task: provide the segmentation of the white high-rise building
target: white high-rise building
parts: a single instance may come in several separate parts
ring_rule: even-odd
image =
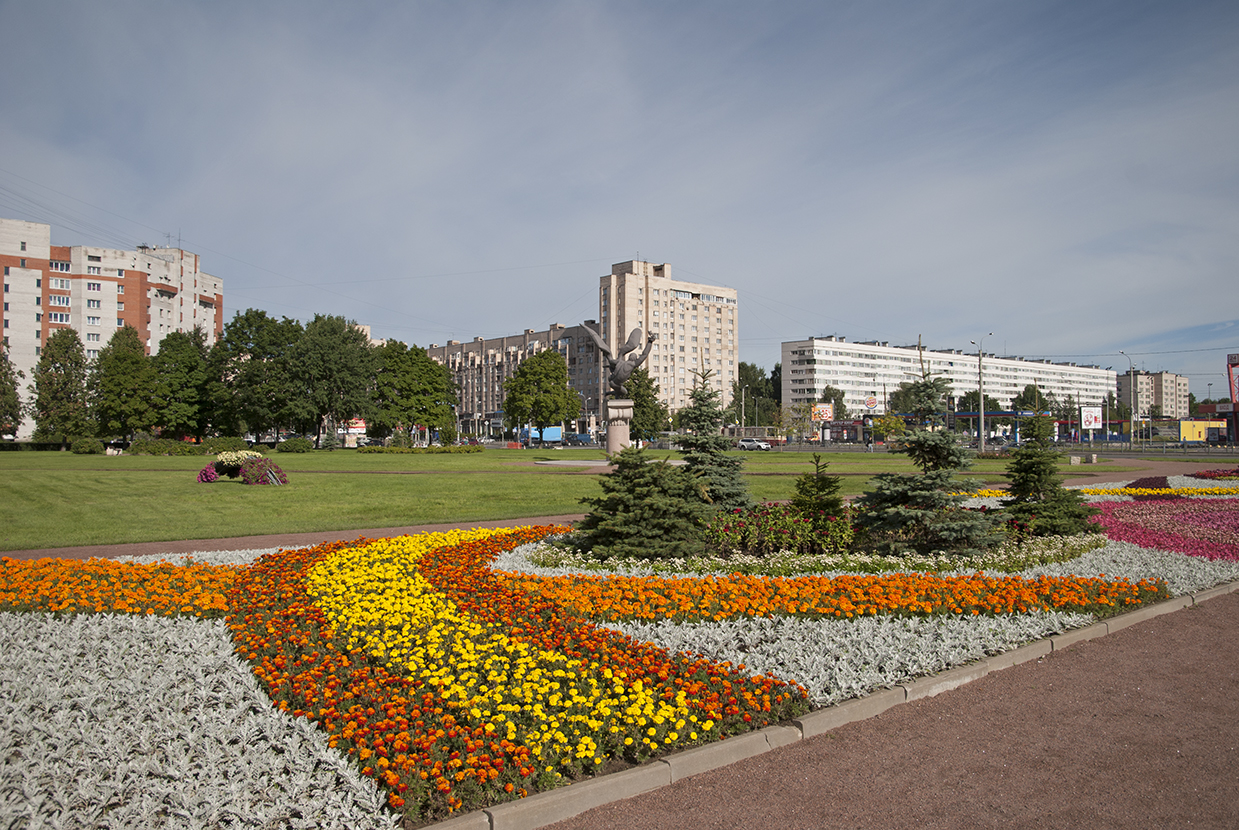
[[[688,392],[693,387],[694,371],[711,371],[710,381],[720,393],[723,407],[730,405],[733,380],[737,378],[739,359],[739,314],[736,290],[700,283],[671,279],[671,265],[634,260],[615,264],[609,275],[600,278],[599,297],[599,320],[604,340],[611,349],[626,341],[633,330],[638,329],[659,335],[644,366],[661,389],[660,399],[673,413],[689,403]],[[605,391],[600,378],[599,396]]]
[[[843,391],[849,413],[885,415],[888,396],[902,383],[920,378],[922,355],[916,346],[894,346],[878,341],[850,343],[844,337],[830,336],[781,343],[783,405],[817,402],[827,385]],[[1099,367],[985,354],[981,362],[985,396],[996,399],[1004,409],[1031,383],[1044,395],[1052,394],[1062,401],[1069,396],[1080,405],[1099,405],[1116,390],[1116,371]],[[950,380],[952,394],[958,396],[978,390],[978,355],[960,350],[923,350],[924,369]]]

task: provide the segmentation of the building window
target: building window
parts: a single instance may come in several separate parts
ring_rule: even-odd
[[[97,309],[101,309],[101,300],[93,299],[87,299],[87,308]]]
[[[42,320],[42,316],[43,316],[41,312],[37,312],[36,315],[36,323],[41,322]]]
[[[116,323],[117,327],[122,327],[124,326],[124,322],[122,318],[118,317],[117,319],[116,317]]]
[[[20,259],[19,264],[21,268],[26,268],[27,266],[27,259],[24,258]]]
[[[124,309],[124,302],[117,302],[117,310],[119,311],[123,311]]]
[[[101,318],[97,316],[87,316],[87,324],[94,326],[100,326]]]
[[[88,266],[87,271],[88,275],[101,275],[101,268],[98,266]]]
[[[71,263],[66,261],[59,261],[49,260],[49,270],[68,273],[71,268]]]
[[[69,279],[61,278],[51,278],[49,287],[55,289],[69,291],[71,283]]]
[[[124,269],[117,269],[117,276],[122,277],[124,276]]]
[[[49,305],[54,306],[68,307],[70,304],[70,297],[66,295],[60,295],[49,295]]]
[[[95,291],[93,292],[101,291],[101,282],[87,282],[86,287],[88,291]]]
[[[70,321],[70,316],[68,313],[60,312],[49,312],[47,315],[49,323],[59,323],[68,324]]]
[[[92,349],[88,349],[86,352],[86,356],[90,359],[97,359],[99,355],[99,350]]]
[[[27,248],[26,242],[22,241],[21,243],[20,241],[20,250],[24,252],[28,249]]]
[[[117,285],[117,294],[123,294],[124,292],[124,286],[122,285]]]
[[[92,255],[88,255],[87,258],[89,262],[101,262],[101,256]]]

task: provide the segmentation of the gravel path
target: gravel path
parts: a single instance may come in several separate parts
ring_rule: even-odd
[[[649,830],[684,827],[807,830],[1018,828],[1239,828],[1239,594],[1230,594],[984,677],[949,693],[896,707],[877,717],[718,770],[688,778],[660,790],[595,809],[551,826],[557,830]]]

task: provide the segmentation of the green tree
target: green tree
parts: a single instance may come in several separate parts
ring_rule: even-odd
[[[133,326],[127,325],[116,331],[100,352],[89,378],[90,397],[98,434],[105,437],[115,436],[131,439],[137,432],[151,429],[155,421],[156,374],[138,331]]]
[[[259,309],[247,309],[225,325],[223,333],[211,352],[209,363],[209,386],[213,412],[211,420],[217,430],[226,434],[254,433],[258,435],[292,424],[294,419],[293,402],[300,389],[293,381],[289,363],[292,349],[303,333],[300,322],[286,317],[280,322]]]
[[[1031,411],[1035,413],[1045,412],[1049,410],[1051,403],[1050,399],[1034,384],[1027,384],[1022,391],[1013,398],[1012,409],[1019,411]]]
[[[819,402],[833,404],[833,412],[835,420],[843,420],[848,418],[849,412],[846,403],[846,398],[845,393],[841,390],[827,384],[819,397]]]
[[[773,368],[770,373],[770,390],[771,396],[778,407],[782,407],[782,370],[781,363],[775,363]]]
[[[207,363],[210,351],[206,341],[206,333],[199,325],[190,332],[173,332],[165,336],[151,362],[156,377],[153,402],[155,427],[180,439],[192,435],[200,438],[206,433],[207,421],[208,370]]]
[[[1004,503],[1004,513],[1026,523],[1033,535],[1073,535],[1086,532],[1098,532],[1100,527],[1089,522],[1088,518],[1100,511],[1083,502],[1080,492],[1063,488],[1057,465],[1063,455],[1052,447],[1053,422],[1049,416],[1038,416],[1025,420],[1023,435],[1028,443],[1013,452],[1007,475],[1010,496]]]
[[[14,367],[8,356],[6,347],[0,342],[0,434],[16,434],[22,421],[23,409],[19,392],[20,381],[25,379],[24,373]]]
[[[614,456],[615,470],[600,477],[603,497],[580,499],[590,510],[580,524],[574,543],[578,550],[600,560],[616,557],[654,560],[698,556],[705,552],[701,531],[713,510],[706,502],[703,481],[683,467],[672,466],[666,459],[652,461],[643,451],[630,446]]]
[[[353,418],[370,416],[372,406],[371,392],[378,367],[378,360],[366,334],[354,322],[343,317],[317,314],[291,349],[289,363],[293,376],[300,388],[292,409],[302,419],[312,418],[319,438],[325,431],[334,438],[338,424]]]
[[[731,449],[731,441],[720,433],[724,418],[720,402],[720,394],[709,382],[712,374],[710,370],[694,371],[694,384],[690,392],[690,404],[678,411],[680,427],[690,432],[676,436],[676,440],[689,471],[703,478],[708,499],[717,507],[725,510],[747,509],[753,505],[742,475],[743,459],[727,451]]]
[[[774,411],[778,405],[771,381],[767,375],[765,369],[754,364],[741,361],[737,369],[737,379],[732,382],[732,403],[724,418],[740,423],[742,416],[745,423],[740,426],[768,424],[772,423]]]
[[[955,471],[970,465],[970,460],[950,434],[937,428],[941,423],[947,384],[944,378],[932,378],[923,370],[922,379],[906,384],[905,399],[908,411],[931,428],[915,428],[904,435],[895,451],[907,454],[923,471],[919,474],[881,473],[870,480],[873,488],[858,499],[857,525],[864,531],[864,538],[880,553],[891,555],[907,553],[975,553],[993,546],[1001,538],[994,528],[994,520],[986,514],[965,509],[962,505],[971,487],[956,475]]]
[[[906,433],[906,426],[903,419],[893,414],[886,414],[874,420],[873,432],[884,440],[898,440]]]
[[[452,406],[457,402],[456,388],[448,368],[431,360],[423,349],[415,345],[411,348],[397,340],[390,340],[376,351],[380,362],[374,389],[375,412],[367,424],[371,434],[382,436],[398,431],[403,437],[403,443],[411,443],[413,427],[420,426],[441,430],[454,425]]]
[[[504,414],[507,425],[511,428],[518,428],[529,422],[541,433],[545,428],[577,417],[580,410],[580,398],[569,386],[566,360],[558,351],[544,350],[523,361],[505,384]]]
[[[646,440],[654,440],[662,432],[667,431],[670,427],[670,417],[668,409],[659,399],[660,388],[644,368],[638,368],[631,375],[626,385],[628,393],[634,404],[633,416],[630,425],[630,436],[635,439]]]
[[[34,399],[30,405],[30,413],[36,424],[33,440],[43,442],[60,442],[64,449],[73,438],[94,436],[93,424],[90,417],[87,395],[88,364],[83,346],[78,334],[73,328],[55,330],[46,342],[34,372]]]
[[[821,461],[821,454],[814,453],[813,458],[815,473],[801,475],[797,478],[794,486],[795,492],[791,500],[792,506],[817,526],[824,526],[830,519],[843,516],[846,510],[840,492],[843,477],[827,475],[828,462]]]

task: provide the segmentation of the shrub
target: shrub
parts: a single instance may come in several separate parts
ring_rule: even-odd
[[[278,444],[276,449],[279,452],[306,453],[314,449],[314,444],[308,439],[299,437],[297,438],[291,438]]]
[[[365,454],[378,453],[407,454],[462,454],[482,452],[484,447],[477,445],[453,446],[435,447],[408,447],[392,446],[386,447],[379,445],[371,445],[363,447],[359,447],[356,452]]]
[[[833,515],[803,511],[793,506],[774,504],[764,504],[750,510],[720,511],[712,517],[703,534],[707,545],[723,557],[746,556],[768,557],[785,552],[798,555],[843,554],[850,549],[854,536],[849,507],[844,506]]]
[[[816,472],[799,476],[795,483],[795,494],[790,502],[804,517],[816,520],[842,516],[844,512],[843,498],[838,495],[842,482],[842,477],[826,475],[827,462],[823,462],[820,455],[815,453],[812,457]]]
[[[1025,422],[1024,433],[1030,438],[1026,445],[1013,451],[1007,475],[1011,483],[1009,489],[1011,497],[1004,502],[1004,511],[1010,517],[1028,525],[1027,533],[1040,536],[1073,535],[1088,532],[1099,532],[1100,528],[1088,519],[1100,511],[1084,502],[1079,491],[1064,488],[1056,465],[1061,456],[1050,444],[1054,424],[1048,416],[1037,416]]]
[[[217,472],[230,478],[236,478],[240,474],[240,470],[245,461],[256,458],[263,458],[262,454],[252,450],[222,452],[218,455],[214,465]]]
[[[201,446],[203,454],[212,455],[216,455],[222,452],[231,451],[241,451],[249,449],[249,446],[245,439],[238,436],[226,437],[216,437],[208,438],[202,441]]]
[[[210,463],[199,472],[196,480],[201,483],[211,483],[218,480],[219,476],[214,463]]]
[[[241,464],[239,475],[245,485],[287,484],[288,480],[283,470],[273,462],[265,457],[260,456],[256,458],[250,458]]]
[[[134,439],[128,449],[128,453],[134,455],[189,456],[205,454],[204,446],[187,442],[168,439],[146,438]]]
[[[76,454],[104,454],[105,448],[101,441],[96,438],[88,437],[80,437],[72,440],[71,447],[71,451]]]
[[[340,446],[338,438],[334,431],[327,431],[322,434],[319,439],[319,448],[328,451],[335,450]]]
[[[705,552],[701,532],[713,509],[703,498],[704,481],[684,468],[671,466],[665,459],[649,463],[645,452],[630,446],[611,458],[617,467],[613,472],[601,476],[599,481],[605,494],[601,497],[580,499],[592,509],[579,526],[580,532],[574,542],[578,549],[602,560],[614,557],[632,557],[646,560],[690,557]]]

